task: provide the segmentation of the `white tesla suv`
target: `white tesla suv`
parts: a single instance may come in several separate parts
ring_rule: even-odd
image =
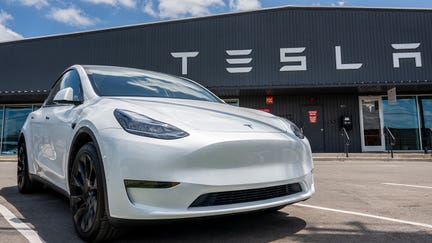
[[[119,221],[176,219],[228,214],[266,209],[277,209],[289,204],[308,199],[314,193],[312,157],[309,142],[292,122],[264,112],[228,105],[202,86],[190,80],[165,74],[137,69],[106,66],[90,66],[74,65],[66,70],[55,83],[42,107],[28,116],[19,139],[18,156],[18,188],[21,193],[31,193],[37,184],[43,183],[59,190],[69,197],[75,229],[81,238],[88,241],[101,241],[111,238],[116,232]]]

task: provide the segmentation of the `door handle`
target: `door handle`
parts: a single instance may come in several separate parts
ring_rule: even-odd
[[[46,116],[45,119],[48,120],[51,118],[48,116]]]

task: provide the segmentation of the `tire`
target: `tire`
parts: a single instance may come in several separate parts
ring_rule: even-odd
[[[34,182],[32,182],[29,176],[28,164],[28,160],[25,141],[23,141],[23,142],[19,144],[18,152],[17,171],[17,186],[20,193],[25,194],[31,193],[34,192],[36,187]]]
[[[102,172],[101,161],[98,155],[97,149],[93,143],[88,143],[80,148],[74,160],[69,177],[70,199],[70,206],[72,213],[72,217],[75,229],[81,239],[88,242],[98,242],[110,240],[114,238],[118,235],[118,230],[111,225],[106,212],[105,197],[104,192],[105,182],[102,176]]]

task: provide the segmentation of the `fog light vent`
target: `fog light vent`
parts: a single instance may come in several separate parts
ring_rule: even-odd
[[[133,180],[124,180],[125,187],[128,188],[171,188],[181,183],[178,182],[167,182],[153,181]]]

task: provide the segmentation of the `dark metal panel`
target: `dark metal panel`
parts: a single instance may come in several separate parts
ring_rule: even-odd
[[[48,90],[57,76],[68,66],[76,63],[113,65],[137,67],[181,75],[181,59],[171,57],[171,52],[199,51],[199,55],[188,60],[188,77],[196,80],[213,90],[222,88],[299,87],[379,85],[390,85],[404,83],[432,83],[432,36],[428,33],[432,27],[432,11],[353,9],[311,8],[282,8],[276,9],[173,22],[146,25],[69,35],[5,43],[0,44],[0,74],[1,91],[31,90]],[[288,63],[280,63],[280,48],[293,48],[306,47],[304,54],[307,59],[307,71],[281,72],[280,68]],[[415,67],[412,59],[402,60],[400,69],[393,68],[393,43],[422,43],[416,51],[421,52],[423,67]],[[239,65],[253,67],[251,73],[229,73],[226,69],[229,65],[226,60],[228,56],[225,50],[252,49],[250,64]],[[362,69],[357,70],[336,70],[335,57],[335,47],[339,44],[342,48],[342,59],[344,63],[363,63]]]
[[[355,94],[335,94],[327,95],[310,93],[312,94],[294,95],[278,95],[274,96],[274,105],[265,105],[265,96],[240,96],[240,106],[257,109],[260,108],[269,108],[272,114],[279,116],[288,118],[300,127],[303,127],[302,120],[302,107],[315,106],[321,106],[323,110],[324,132],[324,152],[343,152],[344,148],[343,137],[341,137],[340,124],[340,117],[344,115],[349,115],[353,117],[353,130],[348,132],[352,140],[352,143],[349,149],[350,152],[361,152],[360,125],[358,96]],[[314,102],[309,101],[312,96],[314,98]]]

